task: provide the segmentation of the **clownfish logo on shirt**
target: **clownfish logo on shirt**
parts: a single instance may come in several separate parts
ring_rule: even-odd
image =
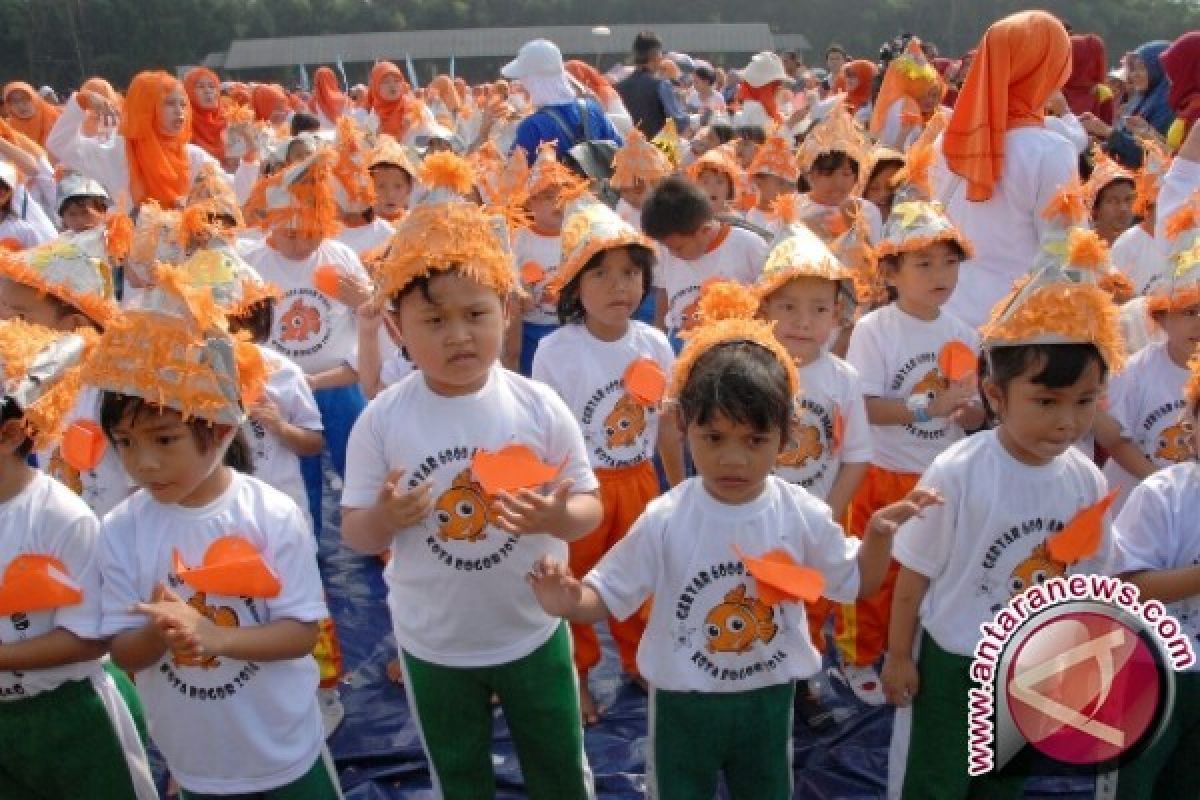
[[[830,470],[832,459],[826,457],[831,454],[835,437],[834,413],[828,409],[833,403],[825,404],[820,398],[804,395],[792,415],[787,444],[776,460],[776,467],[782,469],[781,477],[808,489],[821,484]]]
[[[1180,463],[1194,457],[1193,436],[1193,426],[1188,422],[1182,422],[1165,428],[1159,435],[1158,446],[1154,453],[1154,458],[1175,463]]]
[[[58,481],[66,486],[74,493],[82,496],[84,492],[82,477],[79,470],[71,466],[62,456],[60,447],[55,449],[47,466],[47,472]]]
[[[890,391],[901,397],[925,396],[932,402],[943,392],[950,388],[951,383],[938,369],[938,354],[933,352],[925,352],[908,359],[894,374],[888,384]],[[944,439],[947,435],[947,426],[944,420],[934,419],[927,423],[908,423],[903,426],[905,431],[916,438],[931,441]]]
[[[756,597],[748,596],[746,584],[740,584],[725,595],[724,600],[707,614],[705,620],[705,634],[708,640],[707,649],[710,653],[723,652],[744,653],[759,641],[768,644],[773,640],[778,630],[772,609]]]
[[[196,592],[186,604],[194,609],[218,627],[236,628],[240,626],[237,614],[232,607],[221,605],[209,605],[206,601],[206,595],[202,592]],[[178,667],[197,667],[208,670],[219,666],[220,662],[217,657],[198,658],[173,653],[172,657],[174,664]]]
[[[287,291],[278,305],[276,324],[277,330],[271,341],[272,346],[292,358],[308,356],[320,350],[330,339],[332,331],[329,321],[333,308],[332,301],[314,289],[305,287]]]
[[[636,465],[648,459],[652,450],[650,438],[651,419],[658,409],[639,403],[627,392],[621,379],[616,379],[597,389],[589,396],[580,418],[586,446],[594,463],[602,468],[615,469]]]
[[[646,431],[646,412],[645,407],[637,403],[628,393],[623,394],[605,420],[606,443],[609,448],[628,447],[635,444],[639,436]]]
[[[471,479],[469,470],[463,470],[455,478],[450,488],[437,499],[434,516],[438,526],[438,534],[443,541],[458,540],[474,542],[486,537],[488,525],[495,521],[490,509],[491,501],[479,483]]]
[[[1186,403],[1181,399],[1171,403],[1162,405],[1147,415],[1141,422],[1139,438],[1142,443],[1142,450],[1159,468],[1194,459],[1195,454],[1192,422],[1183,415]]]
[[[1013,598],[1035,585],[1040,585],[1053,578],[1067,575],[1068,566],[1050,556],[1047,544],[1048,538],[1063,528],[1065,523],[1055,518],[1033,517],[1012,526],[994,537],[981,559],[978,592],[989,599],[989,607],[994,614]]]
[[[1048,579],[1065,576],[1067,569],[1067,565],[1050,557],[1048,546],[1043,542],[1034,547],[1032,553],[1015,567],[1010,574],[1010,591],[1012,596],[1016,596],[1031,586],[1044,584]]]

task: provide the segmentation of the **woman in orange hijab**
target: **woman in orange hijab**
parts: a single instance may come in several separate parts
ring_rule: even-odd
[[[862,59],[849,62],[844,66],[834,82],[834,90],[846,92],[845,102],[847,107],[852,113],[858,111],[866,105],[870,100],[873,88],[873,83],[878,70],[874,63]]]
[[[183,84],[191,110],[191,141],[218,160],[225,159],[225,149],[223,135],[228,123],[220,103],[220,80],[215,73],[205,67],[197,67],[188,72],[184,79]]]
[[[322,66],[315,71],[313,88],[312,107],[314,112],[320,120],[323,129],[335,129],[338,120],[346,110],[348,100],[341,88],[337,78],[332,69]]]
[[[405,115],[408,104],[406,100],[408,85],[399,67],[385,60],[374,65],[369,76],[367,99],[367,107],[376,117],[379,123],[378,132],[392,135],[401,141],[406,128]]]
[[[251,99],[251,105],[258,121],[266,122],[272,125],[279,125],[283,123],[291,112],[288,96],[284,90],[277,84],[256,84],[253,88]]]
[[[8,122],[15,129],[40,145],[44,145],[49,133],[60,114],[59,110],[42,99],[28,83],[13,81],[3,87],[3,96]]]
[[[106,100],[109,107],[114,111],[115,116],[107,122],[93,111],[87,109],[86,118],[82,129],[85,136],[94,138],[105,132],[103,129],[106,124],[110,124],[115,127],[123,106],[123,98],[112,86],[107,80],[99,77],[93,77],[84,82],[80,89],[80,94],[95,92]]]

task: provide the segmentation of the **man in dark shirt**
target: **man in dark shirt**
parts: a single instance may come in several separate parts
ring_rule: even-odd
[[[674,119],[678,130],[683,133],[689,125],[689,118],[669,82],[656,76],[655,70],[663,52],[662,42],[654,32],[645,31],[638,34],[633,44],[634,72],[615,86],[635,125],[649,140],[660,132],[668,118]]]

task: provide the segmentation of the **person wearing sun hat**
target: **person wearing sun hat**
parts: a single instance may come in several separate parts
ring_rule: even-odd
[[[753,56],[747,66],[742,70],[738,93],[738,98],[741,102],[741,125],[761,127],[765,132],[784,122],[779,106],[778,94],[784,83],[788,78],[780,56],[774,52],[764,51]]]

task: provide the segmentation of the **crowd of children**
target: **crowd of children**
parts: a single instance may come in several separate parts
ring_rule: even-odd
[[[6,205],[0,273],[0,797],[157,798],[146,746],[157,748],[178,797],[328,800],[342,795],[325,739],[340,722],[338,645],[316,559],[319,538],[381,560],[397,656],[389,672],[408,700],[438,797],[494,797],[493,711],[503,710],[530,798],[594,797],[583,732],[606,715],[588,681],[603,655],[595,625],[606,621],[623,674],[648,697],[647,790],[652,797],[691,799],[793,797],[793,731],[820,731],[829,721],[808,681],[828,670],[866,705],[897,705],[886,787],[891,797],[1020,797],[1034,761],[1031,748],[989,776],[968,777],[968,692],[978,627],[1022,591],[1069,572],[1118,574],[1172,609],[1193,641],[1200,641],[1200,472],[1200,135],[1193,128],[1174,147],[1146,136],[1140,169],[1077,146],[1078,122],[1056,98],[1072,71],[1068,31],[1047,12],[1021,12],[990,27],[950,110],[946,84],[915,39],[887,66],[873,113],[865,113],[870,63],[850,61],[839,93],[826,99],[748,94],[761,119],[722,141],[711,85],[700,84],[707,123],[686,137],[627,134],[607,182],[580,174],[552,142],[504,153],[504,97],[442,81],[418,102],[395,65],[376,65],[364,109],[355,109],[330,70],[319,71],[312,115],[286,113],[286,95],[222,85],[212,72],[138,74],[123,98],[93,81],[44,117],[38,140],[0,129],[0,199]],[[1162,738],[1097,781],[1113,798],[1183,796],[1200,738],[1200,682],[1183,672]],[[1064,546],[1059,533],[1085,514],[1102,519],[1094,535]],[[59,172],[52,206],[39,207],[52,160]],[[747,73],[782,69],[768,52]]]

